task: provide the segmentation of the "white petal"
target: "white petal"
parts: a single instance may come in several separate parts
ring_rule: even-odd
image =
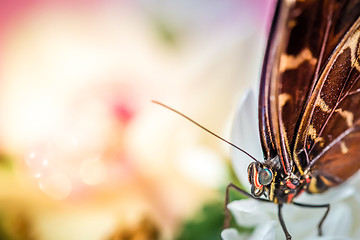
[[[255,212],[261,208],[261,203],[258,201],[254,199],[242,199],[244,200],[240,200],[232,201],[232,202],[228,204],[228,208],[234,210],[249,213]]]
[[[292,206],[287,209],[283,208],[284,218],[289,231],[294,238],[295,239],[318,239],[317,232],[317,227],[322,217],[325,212],[325,209],[321,209],[303,208]],[[333,237],[336,236],[337,238],[341,237],[345,237],[349,236],[352,226],[352,215],[349,207],[345,204],[333,204],[327,217],[323,225],[322,229],[325,236]]]
[[[240,102],[233,124],[232,131],[232,135],[231,139],[233,143],[246,151],[254,157],[259,160],[263,159],[258,128],[258,102],[256,98],[253,89],[247,91],[243,98]],[[243,183],[248,190],[250,185],[244,183],[248,183],[247,170],[249,163],[253,161],[252,159],[240,151],[233,148],[232,151],[232,162],[234,170],[237,175],[238,179]]]
[[[326,210],[325,208],[312,208],[300,207],[293,205],[284,205],[283,210],[283,217],[289,231],[294,238],[295,239],[304,239],[311,236],[317,236],[317,227],[320,221],[324,215]],[[326,236],[349,236],[351,229],[353,225],[353,215],[351,211],[351,207],[347,204],[341,203],[332,204],[329,213],[322,227],[323,233]]]
[[[345,204],[335,204],[337,205],[332,205],[332,206],[328,215],[326,219],[325,220],[323,228],[323,232],[325,236],[348,236],[351,230],[353,217],[350,208]]]
[[[275,221],[270,221],[266,223],[264,223],[258,226],[249,240],[275,240],[275,227],[277,224],[277,222]]]
[[[355,192],[356,192],[354,186],[353,186],[349,184],[345,183],[341,185],[340,186],[331,188],[325,192],[324,193],[316,194],[309,194],[305,193],[296,198],[296,202],[302,203],[317,204],[324,204],[336,202],[346,199],[350,197],[354,196]]]
[[[355,196],[356,194],[355,198],[360,202],[360,171],[359,171],[351,177],[346,183],[347,183],[352,186],[355,190]]]
[[[289,232],[295,239],[304,239],[309,236],[317,236],[317,228],[318,224],[326,210],[327,209],[317,209],[301,207],[290,205],[284,205],[283,210],[283,217]],[[280,228],[279,231],[283,231]]]
[[[358,227],[354,234],[354,236],[359,236],[360,234],[360,229]]]
[[[250,226],[260,225],[267,221],[271,220],[274,210],[274,204],[268,203],[262,203],[254,199],[246,199],[242,200],[234,201],[228,204],[228,208],[232,213],[234,217],[237,224],[243,226],[252,227]]]
[[[318,236],[316,237],[311,237],[304,239],[307,240],[351,240],[352,238],[341,236]]]
[[[239,234],[237,230],[233,228],[227,228],[229,229],[224,229],[221,233],[221,238],[224,240],[241,240],[246,239],[246,237]]]
[[[350,184],[358,187],[358,190],[360,190],[359,186],[360,182],[360,171],[359,171],[356,173],[351,177],[349,179],[347,182],[350,183]]]

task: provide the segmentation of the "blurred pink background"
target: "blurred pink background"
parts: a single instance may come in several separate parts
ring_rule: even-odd
[[[179,116],[150,102],[155,99],[177,109],[222,136],[228,138],[236,105],[245,89],[256,84],[259,77],[271,10],[271,0],[180,1],[130,0],[54,1],[35,0],[25,1],[16,0],[0,2],[0,183],[0,237],[8,239],[124,239],[121,234],[132,231],[133,236],[142,232],[156,232],[155,237],[135,237],[131,239],[173,239],[182,221],[190,217],[205,201],[219,197],[219,189],[229,181],[227,165],[229,158],[229,147]]]

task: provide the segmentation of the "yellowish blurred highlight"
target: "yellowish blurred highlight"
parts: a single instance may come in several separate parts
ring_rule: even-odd
[[[205,202],[219,197],[218,189],[228,182],[227,171],[228,147],[180,117],[151,103],[152,99],[159,100],[178,109],[223,136],[228,137],[234,107],[243,90],[257,79],[262,50],[255,42],[263,40],[264,31],[256,13],[257,4],[228,0],[221,4],[215,1],[183,2],[170,1],[163,6],[155,1],[48,1],[35,0],[26,4],[21,1],[0,4],[3,13],[0,26],[0,125],[1,152],[0,165],[0,239],[44,239],[49,240],[72,239],[173,239],[184,219],[188,218]]]

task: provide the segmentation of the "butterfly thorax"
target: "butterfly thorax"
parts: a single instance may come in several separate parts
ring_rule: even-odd
[[[295,167],[291,173],[287,175],[282,171],[281,167],[277,162],[275,157],[272,161],[266,161],[266,163],[254,162],[249,165],[248,170],[248,175],[249,181],[251,185],[251,191],[254,196],[258,198],[262,197],[263,195],[270,201],[277,203],[288,203],[292,202],[294,198],[303,192],[307,187],[310,181],[310,174],[300,174]]]

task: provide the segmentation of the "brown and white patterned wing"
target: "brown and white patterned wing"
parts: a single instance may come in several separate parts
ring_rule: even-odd
[[[289,174],[293,166],[291,151],[291,144],[295,130],[296,124],[301,115],[301,112],[305,104],[308,92],[312,85],[315,68],[321,47],[321,41],[313,41],[324,36],[324,31],[322,26],[325,24],[321,14],[328,1],[321,2],[319,1],[299,1],[287,0],[285,1],[278,1],[273,23],[270,33],[267,49],[263,66],[260,88],[259,103],[259,121],[260,135],[265,159],[271,159],[278,155],[284,174]]]
[[[282,150],[280,142],[278,114],[277,109],[277,103],[278,99],[273,96],[277,96],[278,88],[278,74],[279,72],[277,68],[281,54],[284,52],[288,41],[288,29],[286,26],[290,10],[294,4],[288,1],[278,1],[273,20],[272,26],[270,31],[268,44],[264,60],[261,79],[259,95],[259,129],[261,142],[265,159],[266,160],[273,158],[281,153]],[[287,170],[290,167],[288,162],[283,162],[283,168]]]
[[[278,155],[282,164],[285,174],[290,173],[295,163],[302,172],[310,163],[306,158],[300,162],[298,156],[304,154],[299,142],[295,136],[305,136],[301,143],[304,144],[307,133],[307,128],[300,128],[301,123],[304,119],[304,112],[310,101],[318,81],[321,70],[325,68],[332,53],[346,33],[359,16],[360,8],[360,0],[326,0],[322,1],[314,0],[301,1],[288,0],[279,1],[270,36],[264,63],[260,88],[259,105],[259,113],[260,135],[264,153],[266,159],[272,158]],[[307,115],[309,122],[311,115]]]
[[[360,167],[360,152],[358,148],[360,147],[360,38],[360,12],[358,18],[347,33],[342,39],[329,59],[316,84],[308,103],[299,127],[299,132],[296,138],[293,155],[294,159],[299,162],[304,162],[309,161],[307,168],[311,170],[316,176],[321,176],[325,184],[324,188],[335,185],[344,181],[355,173]]]

